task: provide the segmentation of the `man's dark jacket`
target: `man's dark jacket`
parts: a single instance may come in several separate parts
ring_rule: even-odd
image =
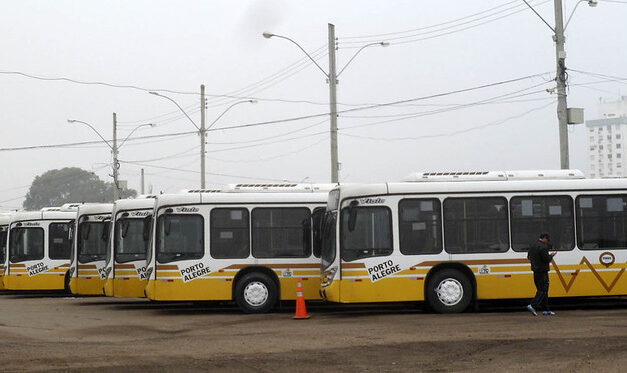
[[[551,246],[540,241],[538,241],[530,247],[527,257],[531,262],[531,267],[534,272],[548,272],[550,268],[552,257],[549,253]]]

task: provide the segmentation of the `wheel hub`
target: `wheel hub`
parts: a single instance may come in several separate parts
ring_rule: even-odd
[[[443,304],[448,306],[452,306],[460,302],[464,295],[463,288],[462,284],[457,280],[453,278],[448,278],[441,281],[436,289],[436,293],[439,299]]]
[[[269,292],[267,286],[263,283],[258,281],[254,281],[247,284],[244,290],[244,298],[247,303],[252,306],[259,306],[264,304],[268,300]]]

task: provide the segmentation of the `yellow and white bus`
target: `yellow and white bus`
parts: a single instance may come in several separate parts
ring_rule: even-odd
[[[155,202],[154,195],[143,198],[118,200],[114,204],[111,240],[107,250],[106,269],[107,276],[105,286],[105,292],[106,296],[123,297],[145,297],[144,291],[146,284],[146,255],[150,239],[150,229],[152,225],[152,218]]]
[[[550,267],[550,297],[607,296],[627,294],[627,190],[627,179],[585,179],[579,171],[559,171],[541,171],[434,173],[413,174],[407,182],[338,187],[330,192],[322,237],[322,294],[327,301],[347,303],[364,302],[426,301],[437,313],[462,312],[472,301],[480,299],[528,298],[534,295],[533,275],[525,253],[541,232],[549,232],[556,254]]]
[[[8,227],[10,220],[10,213],[0,213],[0,290],[4,289],[3,277],[4,275],[5,262],[7,250],[7,243]]]
[[[7,240],[8,255],[5,255],[3,283],[6,290],[65,290],[64,278],[69,266],[71,246],[71,236],[70,232],[76,216],[76,207],[70,208],[64,205],[64,208],[45,208],[39,211],[32,211],[16,212],[11,214]]]
[[[113,204],[109,203],[101,204],[87,204],[79,206],[76,219],[76,224],[69,274],[69,287],[72,294],[81,295],[104,295],[103,289],[107,275],[106,270],[106,259],[107,247],[109,243],[111,216]]]
[[[304,296],[309,299],[320,299],[320,265],[318,240],[319,224],[331,185],[268,185],[256,184],[252,185],[238,185],[229,192],[205,193],[201,191],[175,195],[158,195],[156,199],[154,234],[148,257],[148,282],[145,293],[149,299],[167,301],[235,300],[242,310],[248,313],[268,312],[281,300],[292,300],[296,298],[297,277],[303,279]]]

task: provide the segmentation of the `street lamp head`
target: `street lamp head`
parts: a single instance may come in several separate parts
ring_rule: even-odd
[[[383,47],[387,47],[391,44],[390,43],[386,41],[383,41],[378,44],[381,44],[379,45]]]
[[[75,123],[76,121],[77,120],[68,119],[67,122],[70,123]]]
[[[598,4],[598,0],[589,0],[588,3],[589,6],[592,7],[596,7]]]
[[[154,95],[160,96],[160,94],[154,91],[150,91],[147,93]]]
[[[255,104],[259,102],[257,101],[259,100],[253,99],[247,101],[251,103],[251,104]]]
[[[269,32],[263,32],[263,37],[268,39],[274,36],[275,36],[275,35]]]

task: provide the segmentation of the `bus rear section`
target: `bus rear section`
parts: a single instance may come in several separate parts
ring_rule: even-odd
[[[7,290],[65,290],[65,275],[69,266],[71,247],[71,229],[76,215],[76,211],[60,211],[60,208],[45,208],[40,211],[20,212],[13,213],[8,228],[7,246],[8,250],[5,260],[5,275],[3,279],[4,285]]]
[[[107,247],[109,243],[112,209],[114,204],[86,204],[79,206],[76,221],[75,237],[73,241],[73,249],[69,273],[69,286],[72,294],[81,295],[104,295],[104,286],[107,275],[106,266]]]
[[[114,205],[111,241],[107,253],[107,277],[105,285],[105,292],[106,296],[123,297],[145,297],[146,275],[146,254],[149,246],[155,198],[138,198],[138,199],[117,200]]]
[[[10,220],[10,213],[0,213],[0,290],[4,290],[4,282],[3,280],[5,268],[5,263],[7,252],[7,242],[8,228]]]
[[[322,293],[326,300],[344,303],[361,302],[426,301],[437,312],[461,312],[475,299],[500,299],[531,298],[535,291],[527,250],[543,231],[550,234],[556,255],[551,263],[549,296],[554,297],[614,296],[627,294],[627,279],[624,274],[627,264],[627,183],[623,180],[589,180],[557,173],[553,178],[548,177],[551,173],[542,172],[537,178],[527,177],[520,180],[514,171],[503,179],[474,181],[395,183],[341,187],[331,192],[323,226],[322,251]]]
[[[304,294],[306,299],[319,299],[320,272],[317,228],[327,194],[323,192],[301,193],[297,192],[269,193],[197,193],[185,195],[158,195],[155,210],[156,219],[153,240],[148,260],[149,281],[146,289],[147,297],[153,300],[203,301],[234,300],[244,312],[251,313],[269,312],[280,300],[295,300],[298,277],[302,279]]]

